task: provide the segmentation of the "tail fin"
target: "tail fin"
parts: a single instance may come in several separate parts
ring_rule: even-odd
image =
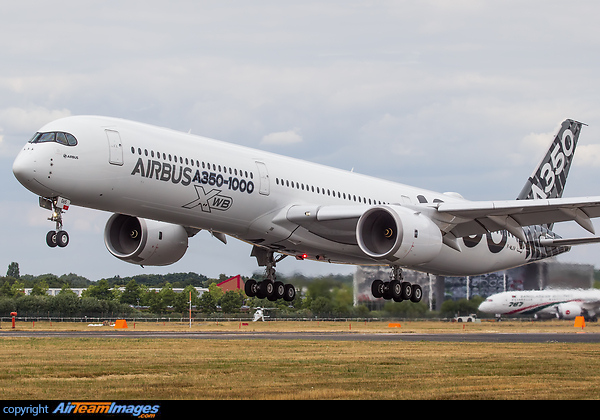
[[[562,124],[560,128],[549,148],[546,154],[532,175],[527,181],[521,192],[517,198],[518,200],[533,199],[558,198],[562,197],[563,192],[581,129],[584,124],[567,118]]]

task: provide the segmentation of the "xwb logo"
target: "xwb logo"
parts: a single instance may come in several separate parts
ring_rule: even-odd
[[[206,192],[203,186],[198,185],[194,185],[197,196],[197,199],[182,206],[183,208],[192,209],[200,206],[201,210],[209,213],[213,210],[227,211],[231,206],[234,200],[230,197],[221,195],[222,190],[216,189],[211,189],[210,191]]]

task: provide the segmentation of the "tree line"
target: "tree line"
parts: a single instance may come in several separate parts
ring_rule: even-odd
[[[458,313],[466,314],[475,312],[481,300],[476,297],[469,300],[443,302],[441,313],[431,313],[424,302],[416,303],[405,303],[386,302],[382,309],[372,310],[365,305],[353,306],[353,275],[334,275],[315,277],[307,277],[297,273],[289,277],[278,273],[278,279],[294,284],[302,290],[291,303],[280,300],[273,302],[266,299],[248,298],[242,290],[224,292],[217,284],[230,277],[222,273],[217,280],[196,273],[146,274],[129,277],[118,276],[93,281],[72,273],[59,276],[48,274],[38,276],[20,275],[18,263],[14,262],[9,265],[6,277],[0,277],[0,316],[6,316],[15,310],[21,316],[104,317],[158,315],[171,314],[187,317],[190,306],[190,297],[194,316],[209,316],[216,313],[237,314],[245,310],[253,312],[256,307],[270,307],[269,316],[285,316],[308,317],[320,316],[343,317],[420,317],[453,316]],[[54,297],[47,294],[49,288],[61,288],[60,292]],[[86,288],[80,298],[71,288]],[[200,296],[195,287],[201,287],[209,289]],[[24,293],[25,288],[32,288],[29,296]],[[261,281],[261,275],[257,273],[252,277]],[[174,292],[175,288],[184,288],[183,292]]]

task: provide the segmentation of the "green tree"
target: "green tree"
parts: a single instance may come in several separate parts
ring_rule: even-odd
[[[152,313],[160,314],[163,313],[166,309],[166,305],[163,300],[159,292],[153,291],[152,290],[149,294],[148,304],[149,308]]]
[[[189,285],[184,288],[183,293],[177,293],[175,298],[174,307],[174,311],[181,313],[189,311],[189,307],[190,295],[193,307],[198,305],[198,292],[194,286]]]
[[[12,312],[16,311],[17,309],[16,301],[14,298],[10,297],[2,296],[4,297],[0,297],[0,314],[7,316]]]
[[[207,292],[212,295],[214,299],[217,303],[217,305],[220,304],[221,299],[224,295],[224,291],[218,286],[217,287],[217,283],[211,283],[208,287],[209,291]]]
[[[23,283],[17,280],[11,286],[10,292],[12,296],[16,298],[25,294],[24,288],[25,290],[24,283]]]
[[[70,293],[68,292],[63,293],[62,291],[56,296],[51,300],[50,310],[53,314],[63,316],[74,316],[78,314],[80,310],[80,300],[76,294],[69,289]]]
[[[51,303],[50,300],[53,299],[45,294],[43,295],[23,295],[16,300],[17,308],[17,312],[21,315],[29,316],[42,315],[46,315],[50,308]]]
[[[217,311],[217,301],[214,296],[215,295],[208,292],[204,292],[200,297],[198,301],[198,306],[203,313],[208,314],[213,313]]]
[[[341,284],[340,287],[334,288],[331,293],[332,297],[332,301],[333,311],[336,315],[348,315],[352,312],[353,308],[353,303],[354,299],[352,286],[345,284]]]
[[[11,282],[7,279],[6,278],[0,287],[0,296],[9,297],[11,297],[12,299],[11,286]]]
[[[456,315],[466,315],[476,313],[479,306],[484,299],[479,296],[476,296],[469,300],[465,299],[461,299],[457,301],[447,300],[443,302],[441,308],[440,312],[442,316],[449,317],[453,317]]]
[[[82,297],[90,297],[95,298],[99,300],[111,300],[115,297],[108,282],[106,279],[101,279],[95,284],[91,285],[82,293]]]
[[[61,287],[60,293],[59,291],[58,295],[64,294],[67,295],[72,295],[76,297],[77,297],[76,293],[71,290],[68,284],[64,283]]]
[[[159,293],[161,299],[164,306],[167,307],[173,307],[175,304],[175,302],[177,294],[173,289],[171,283],[167,282],[163,287]]]
[[[96,298],[92,297],[81,297],[80,302],[79,309],[82,315],[93,316],[100,316],[108,313],[108,301],[104,300],[100,300]]]
[[[319,296],[311,302],[310,308],[313,313],[322,316],[331,314],[333,310],[333,306],[332,301],[328,298],[323,296]]]
[[[36,282],[33,286],[31,291],[31,295],[36,296],[46,296],[49,289],[49,287],[45,280],[43,280]]]
[[[243,301],[242,295],[239,291],[235,291],[231,290],[226,292],[221,300],[221,308],[224,313],[235,313],[239,312],[241,306]]]
[[[121,295],[120,302],[124,304],[135,305],[139,305],[142,298],[142,288],[136,283],[135,279],[131,279],[127,284],[124,291]]]
[[[19,266],[17,262],[11,262],[8,267],[8,268],[6,276],[8,277],[12,277],[16,279],[20,279],[20,273]]]

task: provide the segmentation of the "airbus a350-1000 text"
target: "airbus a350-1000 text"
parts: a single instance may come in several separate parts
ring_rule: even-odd
[[[552,232],[553,223],[573,220],[593,234],[592,218],[600,216],[600,197],[563,198],[562,194],[583,123],[568,119],[562,123],[544,157],[515,200],[491,201],[470,201],[455,193],[439,193],[193,135],[120,119],[94,116],[74,116],[57,120],[42,127],[22,149],[13,164],[13,172],[21,184],[39,196],[40,205],[50,210],[55,226],[46,236],[48,246],[65,247],[70,238],[63,225],[65,212],[71,204],[114,213],[105,225],[104,240],[110,253],[126,262],[142,265],[165,265],[177,262],[188,249],[188,239],[204,228],[225,243],[228,236],[253,244],[251,255],[266,269],[264,280],[246,282],[246,295],[260,298],[294,300],[295,286],[277,281],[275,266],[285,256],[335,263],[390,266],[390,279],[373,281],[371,290],[375,297],[418,302],[422,296],[421,287],[403,280],[402,269],[408,268],[439,275],[473,275],[506,269],[566,252],[573,245],[600,241],[596,236],[564,239]]]

